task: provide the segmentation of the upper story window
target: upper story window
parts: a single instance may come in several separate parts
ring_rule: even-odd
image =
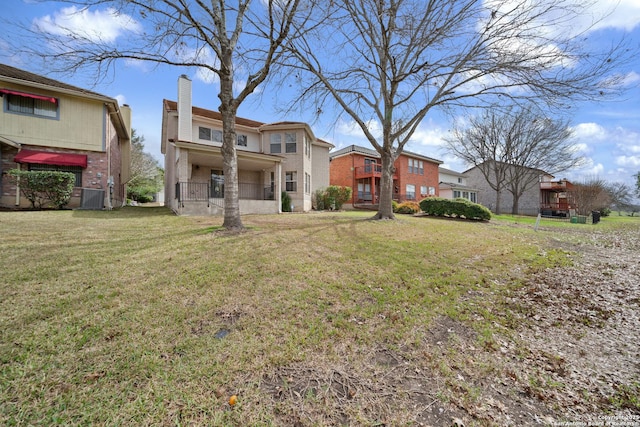
[[[238,146],[247,147],[247,135],[246,135],[241,134],[237,135],[237,144]]]
[[[14,91],[2,90],[0,93],[3,93],[7,99],[6,106],[7,111],[16,113],[49,118],[58,118],[58,100],[55,98],[29,94]]]
[[[418,174],[420,175],[424,175],[424,165],[423,161],[415,159],[408,159],[408,173]]]
[[[270,137],[270,153],[274,154],[281,153],[281,135],[279,134],[271,134]]]
[[[458,177],[458,183],[462,184],[463,180],[461,177]]]
[[[295,133],[285,133],[286,154],[287,153],[296,153],[297,151],[297,134]]]
[[[222,141],[222,132],[223,131],[204,127],[199,127],[198,135],[199,133],[199,139],[221,143]]]
[[[209,128],[201,127],[199,127],[199,139],[204,140],[211,140],[211,131],[213,131]]]

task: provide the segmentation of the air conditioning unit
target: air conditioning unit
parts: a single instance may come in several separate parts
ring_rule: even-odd
[[[81,197],[80,209],[97,210],[105,209],[104,208],[105,191],[101,189],[82,188]]]

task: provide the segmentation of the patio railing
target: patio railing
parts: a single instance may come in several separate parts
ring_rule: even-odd
[[[175,196],[180,204],[185,201],[196,201],[209,202],[210,199],[220,199],[224,198],[224,184],[217,184],[213,193],[211,183],[193,182],[177,182],[175,190]],[[247,200],[275,200],[275,193],[273,188],[269,186],[265,188],[261,185],[253,183],[238,183],[239,198]]]

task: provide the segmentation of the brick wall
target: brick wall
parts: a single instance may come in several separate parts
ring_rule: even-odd
[[[409,173],[408,163],[408,159],[412,157],[402,154],[396,161],[394,165],[396,169],[396,174],[398,177],[396,184],[398,193],[394,187],[394,198],[400,194],[400,199],[404,200],[407,184],[411,184],[415,186],[416,196],[416,202],[427,196],[421,193],[422,186],[435,188],[435,196],[439,195],[439,175],[438,170],[439,164],[422,159],[417,159],[423,161],[424,170],[424,174]]]
[[[87,155],[87,168],[83,170],[82,177],[82,187],[86,188],[107,189],[108,169],[107,154],[105,153],[58,149],[55,150],[48,147],[34,146],[25,146],[24,148],[38,151],[63,152]],[[15,148],[4,145],[2,147],[2,174],[0,206],[12,208],[17,207],[15,206],[16,186],[10,184],[4,174],[11,169],[17,168],[21,166],[13,162],[13,157],[19,152]],[[73,193],[72,197],[67,207],[74,208],[80,206],[81,191],[81,187],[75,187]],[[29,201],[21,195],[20,200],[20,207],[27,208],[31,206]],[[22,165],[23,170],[27,169],[27,165]]]

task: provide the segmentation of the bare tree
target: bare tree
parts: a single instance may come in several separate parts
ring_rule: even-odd
[[[623,61],[623,51],[616,45],[606,52],[585,52],[584,34],[571,30],[572,20],[589,7],[569,0],[514,1],[466,0],[335,0],[321,3],[322,13],[306,16],[298,25],[289,44],[294,59],[289,62],[304,89],[296,100],[311,103],[319,113],[336,104],[356,123],[381,157],[382,171],[380,202],[376,218],[392,218],[392,182],[393,164],[425,116],[434,108],[483,107],[521,100],[536,100],[559,108],[573,100],[606,97],[621,77],[612,73]]]
[[[616,182],[607,185],[607,190],[611,199],[611,208],[617,210],[620,216],[622,210],[629,210],[633,205],[633,195],[634,191],[631,186],[624,183]]]
[[[578,214],[588,216],[592,211],[606,209],[611,205],[612,199],[607,187],[607,183],[603,179],[596,177],[586,179],[582,182],[575,184],[573,188],[570,192],[575,204],[576,204]]]
[[[538,185],[540,175],[547,174],[554,175],[580,165],[585,161],[579,156],[571,138],[572,134],[567,121],[549,119],[530,107],[513,107],[502,113],[498,110],[485,110],[480,117],[471,117],[469,126],[463,129],[457,128],[453,130],[452,135],[446,141],[449,151],[469,164],[476,166],[488,184],[496,193],[496,212],[500,212],[500,197],[503,189],[512,194],[512,214],[518,214],[520,197],[528,190]]]
[[[116,63],[120,61],[139,61],[183,67],[195,67],[206,70],[219,81],[220,89],[218,94],[223,124],[222,156],[225,179],[225,205],[223,226],[228,229],[243,229],[239,207],[235,117],[239,106],[267,77],[273,64],[282,53],[281,47],[290,29],[291,21],[297,12],[300,0],[257,1],[245,0],[77,0],[68,2],[82,7],[78,14],[91,7],[108,6],[110,15],[132,22],[139,16],[144,26],[144,30],[132,31],[127,39],[115,41],[102,36],[93,29],[56,28],[54,32],[43,28],[31,29],[31,34],[39,39],[32,45],[36,54],[47,59],[60,71],[75,72],[84,67],[95,71],[96,79],[103,78],[110,71],[114,72]],[[50,46],[51,50],[42,53],[43,46]]]

